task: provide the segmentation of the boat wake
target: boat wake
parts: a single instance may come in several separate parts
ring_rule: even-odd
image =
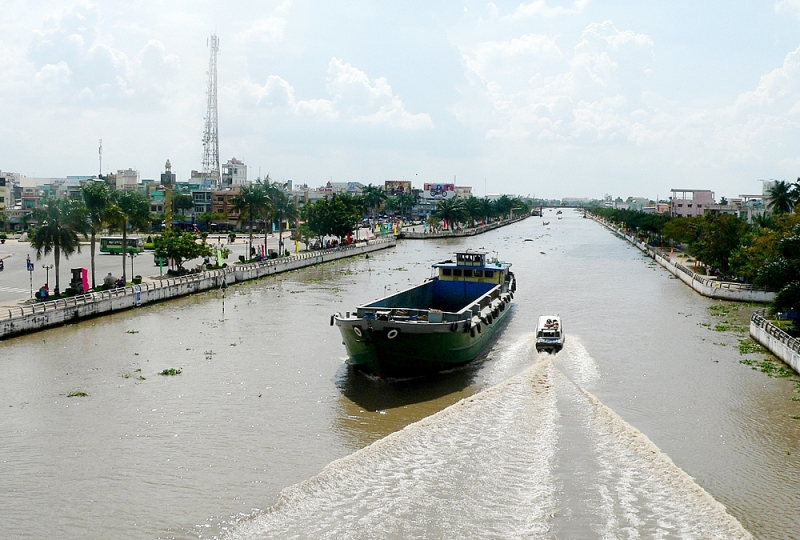
[[[626,538],[751,538],[738,521],[651,442],[585,389],[600,378],[596,364],[577,339],[569,339],[559,355],[530,355],[530,335],[506,353],[527,354],[535,362],[529,369],[328,465],[319,475],[284,490],[273,507],[236,523],[224,537],[229,539],[296,538]]]

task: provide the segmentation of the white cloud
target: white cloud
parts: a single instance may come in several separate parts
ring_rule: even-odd
[[[413,114],[408,112],[399,96],[394,95],[387,79],[382,77],[371,81],[366,73],[334,57],[329,63],[326,81],[326,88],[330,97],[305,100],[298,100],[293,86],[279,76],[269,76],[265,84],[261,85],[247,80],[238,81],[227,89],[228,95],[237,96],[243,107],[252,106],[269,109],[277,112],[285,111],[298,116],[313,117],[326,120],[345,120],[350,122],[377,125],[407,130],[429,129],[433,127],[433,123],[429,115],[424,113]]]
[[[781,14],[788,14],[800,17],[800,0],[781,0],[775,3],[775,12]]]
[[[286,19],[282,17],[273,17],[275,16],[258,19],[249,24],[247,28],[234,35],[234,40],[245,43],[257,43],[264,44],[275,43],[283,41],[286,24]]]
[[[53,85],[64,86],[69,84],[70,70],[68,65],[63,61],[61,61],[57,64],[46,64],[35,74],[34,81],[39,85],[48,86]]]
[[[617,29],[610,21],[588,24],[570,57],[563,53],[551,37],[528,35],[511,41],[481,43],[462,53],[468,76],[491,108],[490,116],[474,105],[461,106],[456,112],[462,120],[484,123],[489,119],[491,124],[486,133],[488,138],[530,138],[558,141],[577,140],[616,140],[632,136],[631,121],[625,116],[638,106],[638,97],[625,93],[636,87],[635,81],[645,76],[645,66],[650,57],[653,41],[647,36]],[[616,57],[625,58],[625,63],[618,64]]]
[[[558,6],[549,6],[546,0],[535,0],[528,4],[520,4],[512,15],[512,19],[517,19],[533,17],[555,17],[582,13],[589,1],[590,0],[575,0],[570,7]],[[490,3],[490,8],[496,9],[495,5]]]

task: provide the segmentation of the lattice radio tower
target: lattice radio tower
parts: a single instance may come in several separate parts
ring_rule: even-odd
[[[217,99],[217,55],[219,51],[219,40],[215,34],[209,38],[210,55],[207,90],[207,110],[203,140],[204,151],[203,166],[203,178],[214,183],[218,182],[220,171],[219,154]]]

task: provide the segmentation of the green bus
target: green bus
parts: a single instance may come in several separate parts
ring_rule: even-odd
[[[123,240],[122,236],[105,236],[100,238],[100,246],[99,251],[102,253],[121,254],[122,250]],[[126,240],[127,242],[127,247],[126,252],[138,254],[144,252],[144,243],[141,237],[137,236],[128,236]]]

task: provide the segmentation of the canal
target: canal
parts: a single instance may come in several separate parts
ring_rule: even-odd
[[[0,342],[0,504],[5,538],[341,538],[436,538],[747,537],[742,527],[756,538],[799,538],[800,408],[795,377],[772,377],[757,368],[767,355],[739,352],[752,307],[720,302],[699,296],[643,255],[596,224],[567,209],[560,220],[553,212],[521,222],[477,237],[431,241],[401,241],[394,250],[281,275],[194,296]],[[510,320],[480,365],[431,379],[385,383],[355,374],[347,367],[338,329],[329,325],[330,314],[414,284],[430,275],[430,265],[466,248],[482,249],[512,263],[519,285]],[[532,334],[537,316],[559,312],[568,335],[565,350],[554,356],[536,354]]]

